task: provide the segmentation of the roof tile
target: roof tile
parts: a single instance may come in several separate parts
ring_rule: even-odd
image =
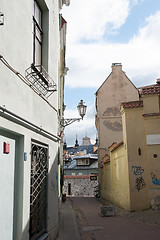
[[[160,84],[153,84],[155,85],[144,86],[146,87],[141,87],[139,88],[139,92],[141,95],[154,94],[160,93]]]
[[[124,108],[128,108],[141,107],[143,106],[143,101],[133,101],[129,102],[122,102],[123,109]]]

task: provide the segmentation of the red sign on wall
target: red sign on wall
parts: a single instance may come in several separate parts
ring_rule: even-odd
[[[10,144],[6,142],[4,142],[4,146],[3,151],[4,154],[9,154],[10,150]]]

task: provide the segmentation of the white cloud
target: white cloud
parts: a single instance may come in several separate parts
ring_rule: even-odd
[[[67,29],[69,33],[68,36],[69,42],[81,41],[79,39],[94,40],[100,40],[105,33],[111,33],[111,29],[113,31],[119,28],[123,25],[128,15],[129,11],[129,0],[100,0],[102,1],[94,0],[81,0],[81,3],[79,3],[79,0],[72,0],[69,8],[63,8],[63,15],[66,19],[68,23]]]
[[[148,84],[143,81],[147,77],[151,76],[160,77],[160,57],[159,59],[160,51],[160,10],[156,14],[151,16],[146,19],[145,25],[139,30],[138,34],[134,36],[128,43],[124,44],[98,43],[87,44],[83,44],[73,43],[68,45],[67,49],[67,53],[68,58],[67,62],[69,66],[70,70],[66,79],[66,85],[71,88],[78,87],[99,87],[109,74],[111,70],[111,64],[115,62],[121,62],[123,66],[123,70],[126,71],[127,76],[135,83],[136,83],[140,86],[141,85]],[[150,79],[150,82],[153,82],[157,79]]]
[[[67,74],[65,84],[70,88],[76,88],[80,87],[91,88],[93,87],[98,89],[110,73],[112,63],[119,62],[123,64],[123,69],[131,80],[137,87],[150,84],[155,83],[156,79],[160,77],[160,24],[160,11],[158,11],[153,15],[148,17],[144,23],[143,27],[138,30],[138,34],[133,36],[128,43],[123,44],[117,43],[112,44],[104,41],[104,35],[108,34],[112,34],[119,30],[126,20],[130,10],[134,5],[141,4],[144,0],[99,0],[81,0],[81,5],[78,0],[72,0],[70,6],[64,10],[63,15],[66,19],[68,23],[67,28],[67,65],[70,70]],[[91,139],[95,140],[95,136],[96,132],[95,127],[95,107],[94,105],[88,106],[87,113],[83,121],[73,123],[73,124],[65,128],[65,134],[68,145],[73,145],[77,135],[78,136],[79,144],[81,144],[81,139],[87,134]],[[79,117],[77,110],[75,111],[65,110],[65,116]],[[82,41],[82,39],[87,41]]]

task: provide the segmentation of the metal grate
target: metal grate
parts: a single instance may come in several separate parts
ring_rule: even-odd
[[[30,239],[33,240],[37,239],[41,235],[46,232],[47,218],[47,176],[48,166],[47,168],[48,162],[48,148],[47,148],[43,146],[32,143],[31,156],[31,179],[30,200]]]
[[[42,65],[37,65],[31,64],[31,68],[30,66],[25,72],[25,75],[28,81],[37,88],[40,93],[45,96],[48,97],[55,91],[57,91],[57,86],[50,76],[49,75]]]

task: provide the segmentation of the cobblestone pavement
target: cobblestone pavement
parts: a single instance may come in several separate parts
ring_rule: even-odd
[[[102,217],[100,213],[100,206],[102,203],[100,199],[93,198],[89,198],[71,197],[69,200],[76,214],[81,235],[81,239],[84,240],[134,240],[160,240],[160,210],[152,210],[152,209],[144,211],[136,212],[131,213],[126,211],[119,208],[115,208],[116,216],[108,217]]]

